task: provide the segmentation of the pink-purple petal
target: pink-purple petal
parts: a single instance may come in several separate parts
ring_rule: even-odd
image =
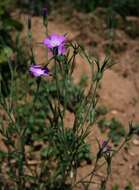
[[[48,47],[49,48],[53,48],[51,44],[51,39],[47,38],[45,39],[44,40],[44,45]]]
[[[34,76],[36,77],[47,76],[49,75],[49,71],[48,68],[42,68],[41,66],[37,65],[31,65],[29,69],[30,73]]]
[[[62,55],[65,54],[66,50],[67,49],[63,46],[65,45],[62,45],[58,47],[58,55]]]
[[[52,53],[53,51],[54,53],[53,48],[58,48],[58,55],[61,55],[65,53],[66,49],[65,50],[65,45],[66,37],[63,35],[53,34],[49,36],[45,39],[44,40],[44,45],[47,46],[51,51],[52,49]]]

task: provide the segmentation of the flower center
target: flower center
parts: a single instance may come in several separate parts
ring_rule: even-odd
[[[59,42],[60,41],[55,40],[53,41],[52,42],[52,46],[55,47],[60,45]]]

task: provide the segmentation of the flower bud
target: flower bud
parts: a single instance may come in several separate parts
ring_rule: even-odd
[[[47,26],[47,22],[48,18],[47,20],[48,12],[48,11],[47,7],[44,7],[43,10],[43,22],[45,26]]]
[[[31,30],[32,24],[31,16],[29,16],[28,19],[28,30]]]

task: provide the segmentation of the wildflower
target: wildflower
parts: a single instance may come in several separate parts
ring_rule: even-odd
[[[99,150],[97,154],[97,159],[99,159],[103,156],[106,157],[107,156],[108,158],[111,154],[110,153],[112,152],[112,148],[108,143],[110,142],[106,141],[104,141],[100,144],[99,145]]]
[[[48,47],[52,52],[54,55],[62,55],[64,54],[66,50],[65,47],[65,43],[66,39],[64,35],[52,34],[51,36],[47,36],[49,37],[44,40],[44,45]]]
[[[103,153],[107,153],[111,151],[111,147],[108,143],[107,141],[103,141],[102,144],[102,148],[101,146],[102,152]]]
[[[42,68],[41,66],[37,65],[31,65],[30,69],[29,70],[32,75],[36,77],[47,76],[49,75],[49,71],[48,68]]]

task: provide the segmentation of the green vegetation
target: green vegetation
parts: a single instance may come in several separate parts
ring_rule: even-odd
[[[118,145],[122,139],[124,136],[125,138],[126,132],[124,128],[124,127],[121,122],[114,118],[110,119],[112,120],[107,120],[104,118],[103,118],[99,120],[98,123],[98,127],[100,128],[101,132],[107,132],[108,130],[108,136],[112,141],[115,145]]]
[[[39,14],[43,13],[41,12],[42,8],[46,6],[46,4],[49,9],[49,13],[51,9],[52,10],[55,10],[55,8],[61,9],[63,7],[67,6],[82,12],[90,12],[94,11],[97,7],[102,7],[106,8],[111,9],[116,12],[125,17],[125,16],[130,15],[139,15],[139,8],[138,10],[139,5],[139,1],[137,0],[114,0],[110,1],[102,0],[73,0],[75,1],[67,0],[63,1],[59,0],[40,0],[36,3],[38,4],[29,1],[23,2],[25,1],[21,1],[22,3],[21,2],[22,7],[24,5],[27,9],[29,8],[34,10],[34,13]]]
[[[132,183],[130,181],[128,184],[124,189],[125,190],[134,190],[133,187]],[[119,186],[117,184],[113,186],[112,189],[113,190],[120,190]]]

